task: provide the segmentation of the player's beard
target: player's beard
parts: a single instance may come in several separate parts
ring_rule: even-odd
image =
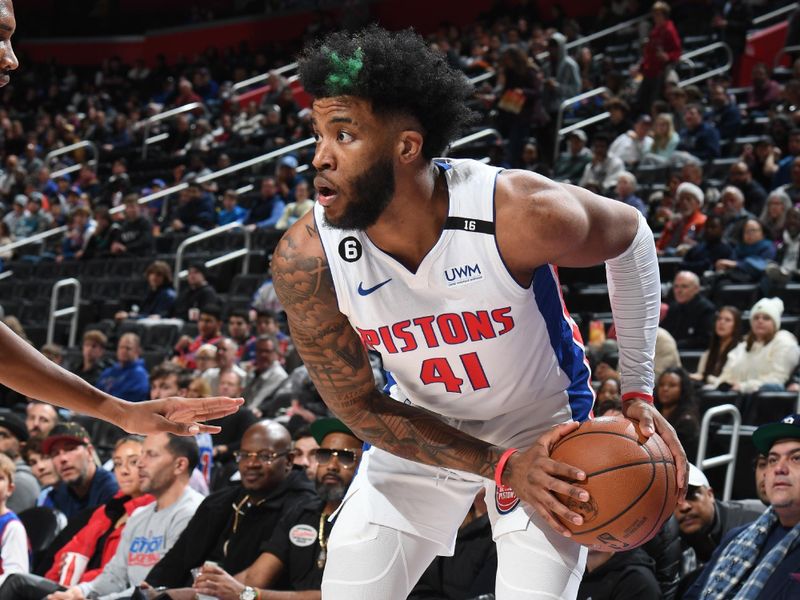
[[[363,172],[349,181],[347,203],[341,215],[332,220],[325,214],[326,223],[337,229],[346,230],[365,230],[376,223],[387,207],[395,192],[395,178],[393,162],[389,156],[378,159]]]

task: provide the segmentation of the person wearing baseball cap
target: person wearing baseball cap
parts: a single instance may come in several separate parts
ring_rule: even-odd
[[[118,491],[118,486],[112,474],[97,466],[94,449],[89,435],[84,427],[75,422],[67,422],[56,425],[42,444],[43,454],[52,458],[54,467],[61,480],[50,492],[45,499],[45,504],[63,513],[68,519],[85,509],[94,508],[109,501]]]
[[[27,441],[29,436],[25,422],[15,414],[6,410],[0,410],[0,451],[6,455],[14,462],[16,469],[14,478],[15,488],[7,502],[8,508],[17,514],[28,508],[35,506],[40,492],[40,486],[27,463],[21,458],[20,451],[21,445]]]
[[[762,425],[753,432],[753,444],[759,452],[768,457],[765,478],[765,490],[770,506],[752,523],[733,530],[726,536],[698,579],[683,598],[689,600],[712,598],[728,598],[786,600],[800,598],[800,580],[795,576],[800,568],[800,414],[790,414],[779,422]]]
[[[567,150],[559,155],[554,166],[554,180],[572,183],[577,183],[580,179],[587,164],[591,161],[592,157],[591,151],[586,147],[588,139],[586,133],[582,130],[578,129],[571,132],[567,135]]]
[[[760,515],[764,508],[760,501],[724,501],[716,498],[714,491],[704,473],[694,465],[690,463],[687,494],[685,499],[676,506],[674,514],[679,526],[682,551],[682,576],[685,576],[708,561],[721,540],[729,531],[746,523],[750,523]]]

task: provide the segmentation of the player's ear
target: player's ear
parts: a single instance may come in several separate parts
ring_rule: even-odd
[[[416,160],[421,156],[423,143],[423,136],[419,131],[408,129],[410,130],[404,130],[400,133],[399,148],[399,157],[400,161],[407,164]]]

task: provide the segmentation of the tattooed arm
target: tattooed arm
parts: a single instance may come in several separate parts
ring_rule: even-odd
[[[310,211],[284,234],[273,255],[272,271],[275,290],[287,313],[292,338],[317,389],[330,409],[362,439],[397,456],[427,464],[467,471],[492,480],[498,460],[505,449],[470,436],[448,425],[434,413],[395,401],[377,390],[365,348],[345,316],[339,311],[331,273]],[[577,480],[584,477],[575,469],[549,460],[549,449],[555,441],[576,427],[577,423],[559,426],[546,434],[530,449],[513,455],[503,473],[503,482],[512,486],[520,497],[530,503],[561,533],[567,532],[551,513],[555,512],[568,519],[579,518],[555,499],[550,490],[577,497],[584,492],[558,478]],[[546,461],[549,474],[536,465]]]

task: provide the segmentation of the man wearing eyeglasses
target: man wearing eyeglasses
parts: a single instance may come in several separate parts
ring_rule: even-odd
[[[217,566],[205,565],[195,583],[195,591],[199,594],[206,594],[222,600],[252,600],[279,597],[285,600],[319,600],[323,569],[327,559],[327,544],[333,525],[328,518],[335,514],[352,480],[360,460],[362,443],[340,420],[333,418],[315,420],[310,427],[312,435],[320,446],[315,452],[317,463],[315,481],[318,496],[307,503],[294,507],[277,526],[271,538],[261,545],[261,555],[250,567],[235,576]],[[282,584],[290,591],[275,592],[272,588]]]
[[[206,498],[175,545],[153,569],[145,579],[152,587],[182,588],[192,584],[191,569],[202,566],[206,561],[213,561],[229,572],[240,573],[259,557],[261,544],[270,537],[276,525],[289,508],[305,503],[314,496],[314,488],[301,469],[294,469],[291,436],[286,428],[274,421],[260,421],[247,429],[242,439],[240,449],[234,453],[242,483],[214,492]],[[182,597],[177,590],[177,597]]]
[[[724,501],[717,499],[705,475],[696,466],[689,464],[689,483],[686,499],[675,507],[674,513],[679,525],[681,541],[683,548],[682,575],[686,576],[690,572],[706,563],[724,535],[733,529],[756,519],[763,511],[763,506],[760,501]]]

